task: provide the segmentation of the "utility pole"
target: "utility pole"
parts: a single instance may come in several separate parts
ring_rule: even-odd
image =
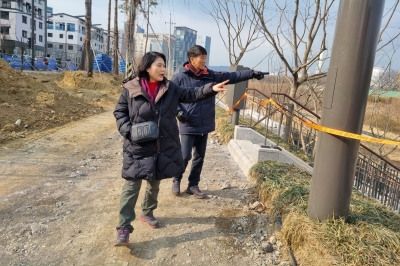
[[[323,99],[321,126],[332,128],[356,134],[361,134],[377,45],[385,2],[384,0],[341,0],[340,2],[330,63],[328,71],[326,86]],[[319,132],[308,206],[308,216],[312,219],[324,220],[334,218],[346,217],[348,214],[360,141]]]
[[[32,8],[31,13],[32,18],[31,19],[31,52],[32,50],[31,56],[32,54],[31,61],[31,69],[34,70],[35,60],[35,42],[36,44],[35,37],[35,8],[34,4],[35,0],[31,0],[31,4]],[[47,25],[45,22],[45,26],[47,27]],[[44,11],[47,12],[47,10]]]
[[[173,68],[172,64],[173,65],[171,54],[171,29],[173,24],[177,24],[176,23],[172,23],[171,18],[171,12],[170,14],[170,21],[165,23],[166,24],[168,23],[170,26],[169,38],[169,42],[168,47],[169,47],[168,54],[168,73],[170,79],[172,76]]]

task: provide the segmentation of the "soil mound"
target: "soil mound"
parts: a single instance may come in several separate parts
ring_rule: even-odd
[[[11,68],[7,62],[0,60],[0,143],[17,138],[24,138],[31,133],[38,132],[65,124],[71,121],[77,120],[95,113],[101,111],[102,107],[98,105],[97,106],[87,102],[83,99],[69,93],[58,86],[56,80],[61,78],[59,73],[52,73],[42,74],[38,72],[22,72]]]

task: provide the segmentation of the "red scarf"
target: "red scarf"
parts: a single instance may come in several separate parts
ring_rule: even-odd
[[[209,74],[209,73],[206,67],[202,70],[198,70],[190,63],[189,63],[185,65],[185,68],[189,69],[196,77],[199,77],[204,74]]]
[[[155,101],[155,99],[158,92],[159,86],[159,82],[149,82],[147,79],[143,78],[140,80],[141,82],[142,87],[148,95],[152,102],[153,104]]]

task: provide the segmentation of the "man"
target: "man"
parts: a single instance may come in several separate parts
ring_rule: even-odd
[[[185,110],[186,115],[185,120],[180,119],[179,114],[182,110],[178,111],[178,120],[180,120],[179,126],[181,137],[181,146],[185,170],[188,163],[192,157],[192,148],[193,150],[193,159],[191,169],[188,178],[189,183],[185,193],[191,194],[200,199],[207,197],[199,188],[199,183],[207,145],[208,133],[215,130],[215,97],[212,97],[202,102],[187,104],[182,104]],[[171,81],[182,87],[199,87],[212,82],[219,83],[225,80],[229,80],[229,84],[233,84],[253,78],[260,80],[265,76],[260,72],[256,72],[252,70],[246,70],[234,72],[214,72],[206,67],[207,52],[205,48],[198,45],[193,45],[187,52],[189,61],[185,63],[178,73],[172,77]],[[177,196],[180,194],[180,185],[183,174],[173,178],[172,193]]]

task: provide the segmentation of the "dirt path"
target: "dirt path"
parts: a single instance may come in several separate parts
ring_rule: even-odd
[[[254,201],[251,185],[231,158],[225,146],[216,144],[214,140],[209,141],[207,155],[202,177],[201,187],[209,195],[207,199],[200,200],[188,195],[174,197],[170,192],[171,180],[162,181],[158,209],[154,212],[162,225],[159,229],[151,229],[139,221],[134,221],[135,230],[131,236],[130,248],[122,247],[115,248],[112,243],[116,235],[115,227],[118,215],[119,198],[123,180],[120,176],[122,137],[117,133],[111,110],[80,120],[46,132],[0,146],[0,265],[192,265],[290,265],[280,261],[279,240],[276,244],[273,235],[275,228],[264,215],[246,209],[246,203]],[[274,252],[267,252],[268,241],[273,242]],[[140,203],[135,208],[140,213]],[[142,202],[143,190],[138,201]],[[182,189],[187,185],[186,180],[182,185]]]

